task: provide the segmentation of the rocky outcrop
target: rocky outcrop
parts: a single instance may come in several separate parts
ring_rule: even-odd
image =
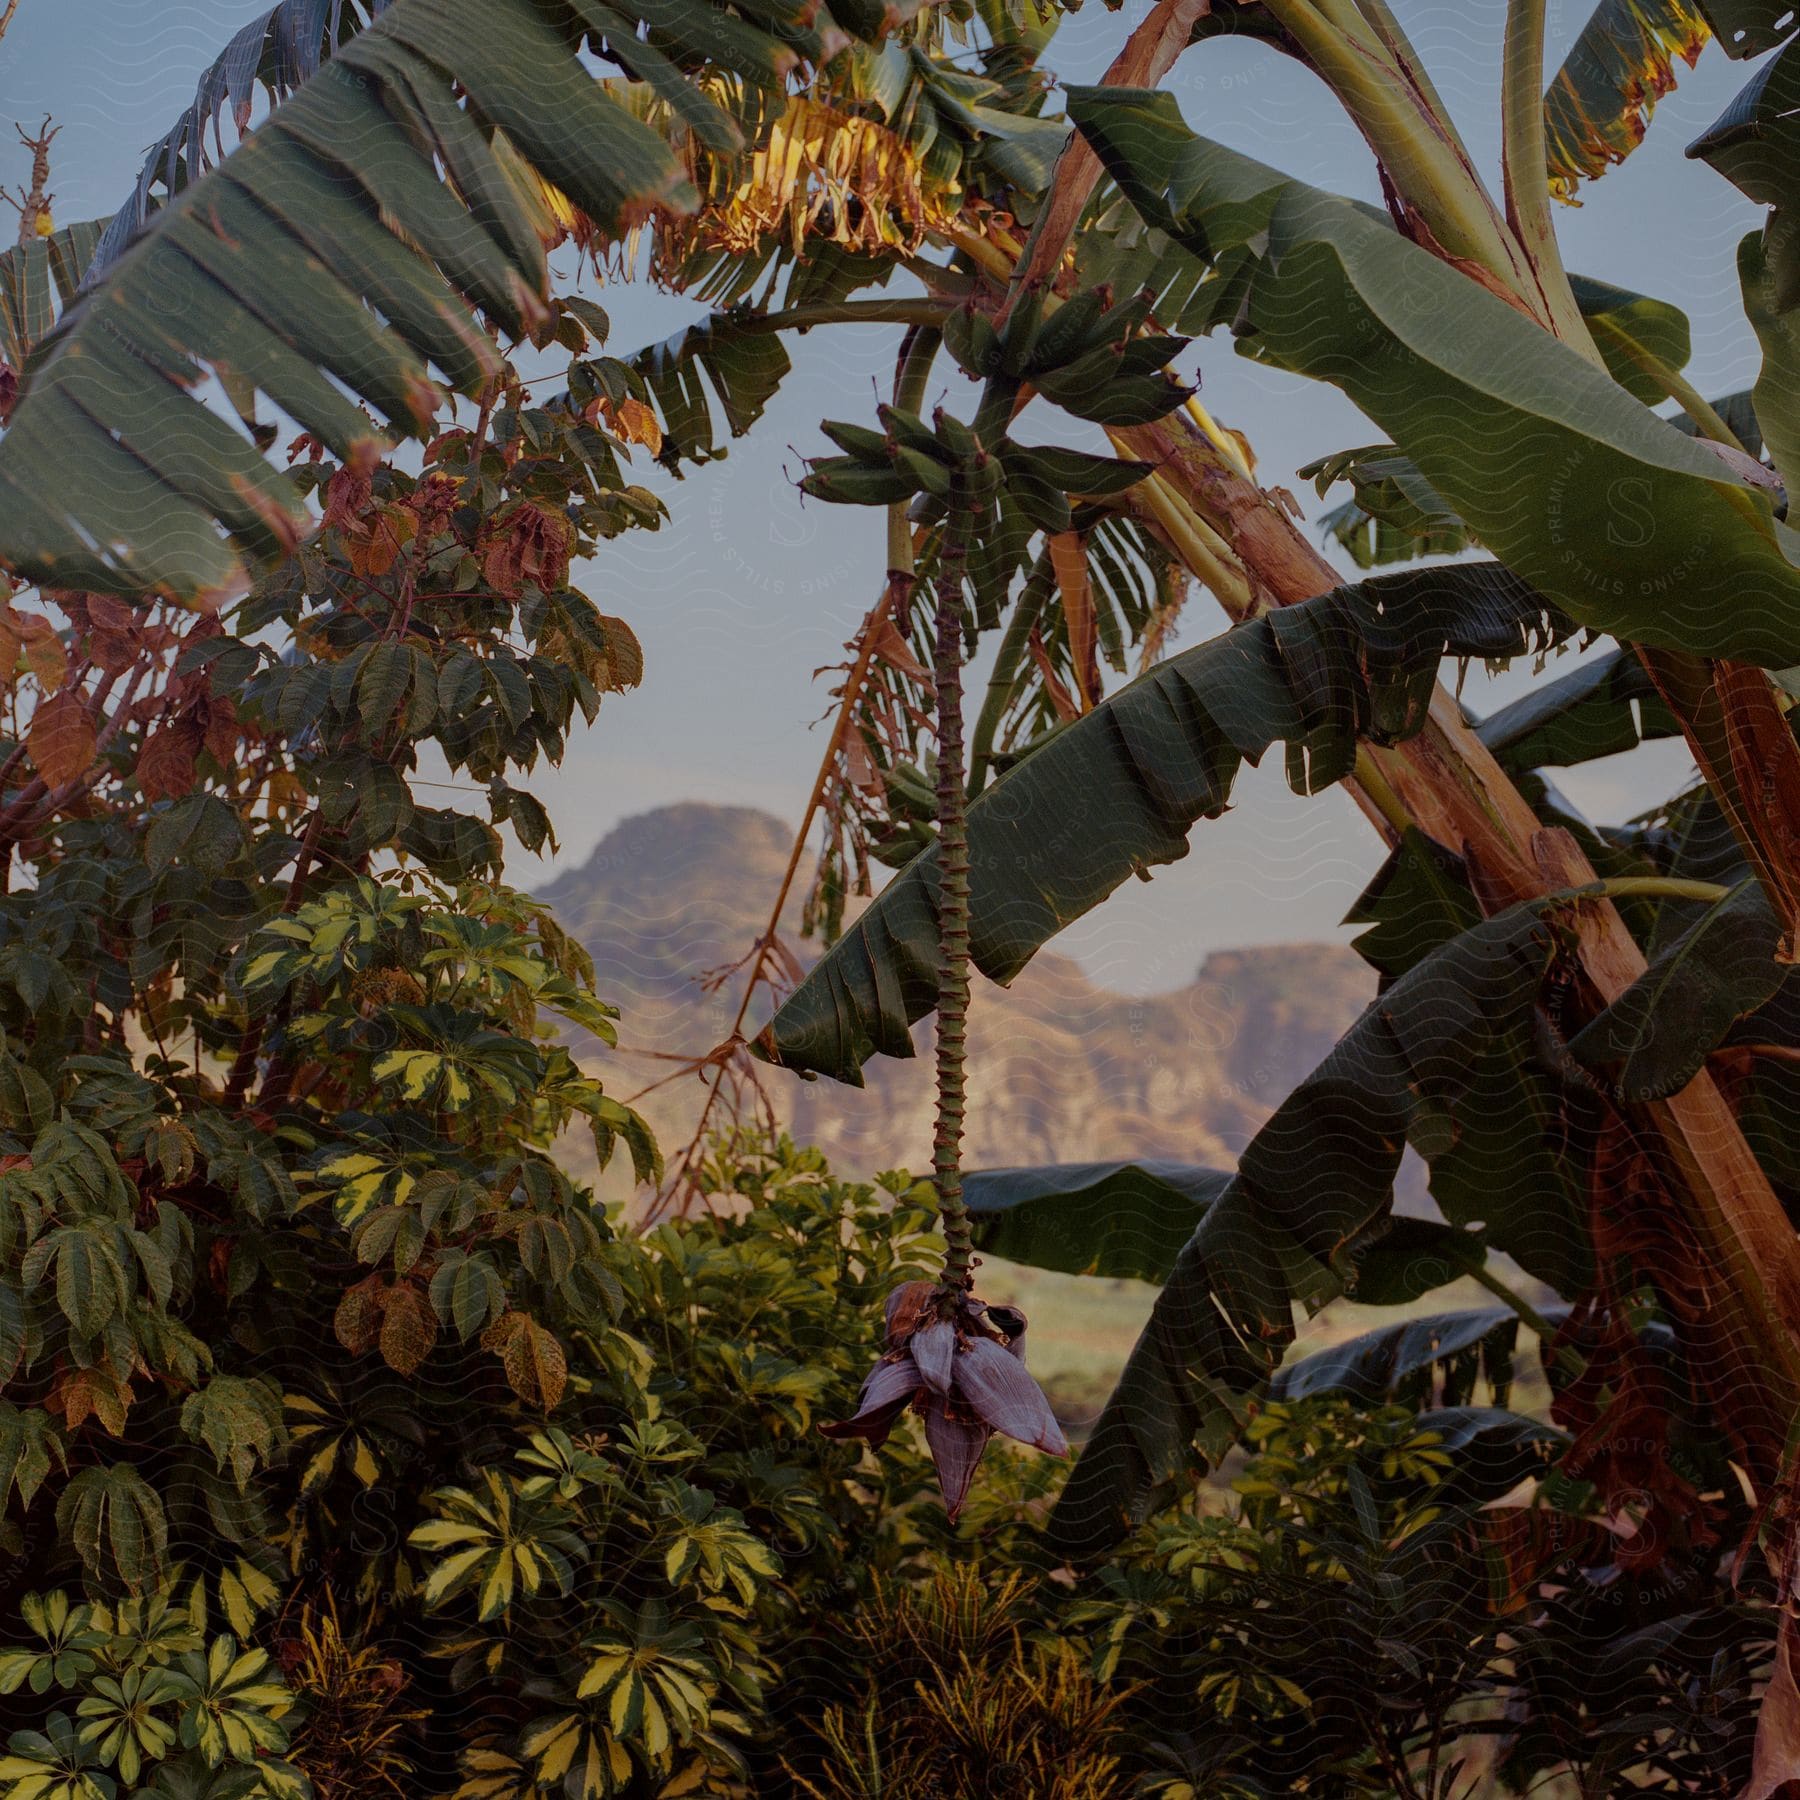
[[[1374,977],[1350,949],[1305,943],[1216,953],[1186,987],[1148,997],[1127,997],[1094,984],[1077,964],[1049,949],[1007,991],[976,981],[967,1158],[972,1166],[1138,1155],[1227,1164],[1286,1092],[1320,1060],[1374,993]],[[742,979],[727,974],[710,993],[701,979],[742,957],[762,927],[788,853],[789,827],[758,810],[688,803],[625,820],[588,859],[543,890],[562,922],[594,955],[602,995],[622,1008],[620,1053],[586,1047],[612,1091],[624,1095],[667,1067],[628,1052],[703,1052],[727,1035]],[[781,1118],[847,1173],[929,1163],[931,1101],[928,1058],[873,1060],[862,1091],[770,1072],[764,1077]],[[666,1144],[680,1142],[699,1104],[700,1084],[690,1078],[661,1089],[644,1106]],[[787,941],[808,962],[817,950],[799,940],[790,919]]]

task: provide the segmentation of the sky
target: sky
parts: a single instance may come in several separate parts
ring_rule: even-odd
[[[563,765],[531,780],[558,824],[560,855],[510,857],[511,878],[531,887],[580,862],[619,820],[682,799],[753,805],[797,821],[821,752],[831,666],[880,589],[884,555],[878,514],[803,502],[795,484],[805,456],[826,453],[821,418],[867,422],[892,365],[895,331],[861,325],[789,340],[795,370],[754,432],[725,459],[674,483],[640,462],[636,478],[662,491],[673,516],[658,534],[628,533],[574,577],[603,610],[627,618],[645,645],[646,681],[635,693],[607,698],[594,728],[574,739]],[[1296,799],[1273,759],[1241,780],[1232,812],[1197,829],[1188,858],[1125,890],[1057,941],[1097,979],[1123,992],[1150,993],[1186,983],[1211,950],[1329,937],[1381,859],[1376,839],[1343,794]],[[52,182],[59,222],[110,214],[126,197],[148,145],[166,130],[232,32],[265,9],[253,0],[23,0],[0,50],[0,184],[15,186],[28,174],[27,154],[10,139],[10,121],[57,120]],[[1644,147],[1557,215],[1568,267],[1681,305],[1693,324],[1692,382],[1709,398],[1750,385],[1759,361],[1738,301],[1734,249],[1761,212],[1682,149],[1720,114],[1750,72],[1711,46],[1660,106]],[[1315,185],[1377,201],[1374,164],[1360,137],[1319,82],[1292,62],[1256,44],[1227,40],[1190,48],[1168,79],[1190,125]],[[1326,507],[1293,472],[1323,453],[1381,438],[1336,391],[1240,360],[1225,340],[1200,340],[1180,361],[1215,416],[1250,436],[1264,483],[1291,488],[1313,524]],[[1394,8],[1495,189],[1503,0],[1395,0]],[[1676,744],[1573,772],[1564,789],[1596,822],[1621,818],[1674,789],[1690,767]],[[1132,0],[1115,13],[1093,0],[1061,29],[1046,59],[1066,82],[1096,80],[1148,3]],[[595,293],[613,318],[612,351],[626,355],[701,316],[697,305],[644,287],[614,285]],[[1548,67],[1556,67],[1594,0],[1549,0]],[[1224,619],[1209,595],[1194,593],[1176,647],[1214,636]],[[1480,712],[1521,690],[1525,672],[1492,682],[1472,673],[1464,697]]]

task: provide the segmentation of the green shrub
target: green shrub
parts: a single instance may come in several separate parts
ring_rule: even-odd
[[[903,1176],[881,1188],[833,1181],[817,1155],[787,1143],[747,1155],[720,1183],[744,1196],[743,1210],[622,1238],[546,1165],[506,1204],[465,1176],[460,1191],[330,1145],[312,1172],[338,1203],[221,1240],[205,1231],[173,1261],[169,1298],[211,1379],[186,1400],[133,1408],[135,1464],[90,1462],[61,1488],[61,1532],[31,1557],[34,1581],[72,1584],[25,1600],[21,1620],[39,1641],[0,1660],[0,1686],[41,1702],[42,1739],[21,1733],[13,1749],[95,1785],[200,1782],[210,1769],[238,1768],[254,1792],[304,1792],[306,1774],[340,1766],[345,1725],[321,1721],[332,1656],[371,1657],[402,1706],[378,1724],[392,1765],[462,1793],[697,1791],[742,1776],[783,1670],[780,1649],[822,1629],[820,1595],[844,1612],[929,1488],[929,1465],[905,1452],[869,1466],[811,1430],[816,1415],[852,1405],[889,1286],[918,1274],[924,1219]],[[318,1289],[366,1260],[370,1227],[403,1211],[414,1232],[460,1217],[464,1255],[413,1290],[395,1230],[380,1235],[381,1270],[345,1288],[333,1332]],[[478,1257],[493,1258],[519,1337],[497,1342],[484,1312],[440,1332],[425,1310],[396,1312],[395,1294],[435,1290]],[[141,1467],[196,1469],[202,1480],[172,1525]],[[252,1313],[232,1298],[229,1271],[245,1256],[285,1274]],[[46,1524],[54,1479],[27,1484],[16,1530]],[[319,1609],[359,1618],[354,1644],[320,1642]],[[395,1316],[429,1341],[396,1340]],[[49,1436],[58,1463],[82,1454]]]

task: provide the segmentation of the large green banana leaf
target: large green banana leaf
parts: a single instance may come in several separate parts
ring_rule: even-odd
[[[1474,924],[1482,916],[1470,890],[1463,859],[1411,825],[1345,917],[1343,924],[1369,926],[1352,941],[1356,951],[1386,982],[1396,979]]]
[[[1800,30],[1800,15],[1788,0],[1701,0],[1701,4],[1716,39],[1726,54],[1736,60],[1759,55],[1782,44]]]
[[[1069,114],[1142,216],[1216,268],[1217,317],[1234,321],[1240,349],[1268,363],[1334,383],[1377,423],[1493,554],[1585,624],[1634,640],[1781,668],[1800,661],[1800,537],[1776,520],[1769,495],[1737,479],[1718,458],[1650,411],[1608,376],[1493,294],[1352,203],[1309,187],[1188,130],[1171,94],[1109,88],[1072,88]]]
[[[1233,1181],[1229,1171],[1155,1160],[1032,1166],[972,1171],[964,1175],[963,1199],[973,1219],[976,1248],[1009,1261],[1061,1272],[1165,1282],[1207,1209]],[[1433,1220],[1407,1217],[1395,1219],[1379,1238],[1357,1249],[1353,1270],[1346,1272],[1347,1289],[1361,1304],[1403,1305],[1485,1263],[1486,1235]]]
[[[1407,1318],[1327,1347],[1280,1368],[1271,1380],[1269,1393],[1275,1399],[1301,1399],[1327,1393],[1344,1394],[1367,1401],[1410,1400],[1415,1406],[1430,1396],[1433,1386],[1441,1380],[1444,1404],[1462,1405],[1472,1399],[1477,1378],[1485,1372],[1497,1405],[1506,1405],[1520,1318],[1508,1308],[1494,1307]]]
[[[1336,482],[1349,481],[1354,496],[1320,518],[1321,534],[1341,545],[1360,569],[1388,566],[1430,555],[1454,554],[1477,545],[1473,533],[1408,459],[1389,444],[1337,452],[1299,469],[1300,477],[1313,480],[1322,498]],[[1685,367],[1691,355],[1691,331],[1686,315],[1670,303],[1575,274],[1570,284],[1612,378],[1646,405],[1661,405],[1669,396],[1669,377]],[[1183,265],[1189,289],[1201,282],[1201,297],[1194,302],[1203,329],[1210,314],[1202,263],[1171,245],[1165,254]]]
[[[1769,251],[1786,233],[1750,233],[1739,243],[1738,268],[1745,309],[1763,352],[1762,368],[1749,398],[1755,425],[1755,454],[1766,450],[1789,498],[1800,490],[1800,333],[1795,332],[1790,306],[1781,299],[1777,269]],[[1751,450],[1751,438],[1739,430],[1740,441]]]
[[[1562,1253],[1553,1286],[1575,1292],[1584,1278],[1578,1183],[1571,1179],[1498,1181],[1489,1155],[1495,1118],[1512,1147],[1540,1138],[1541,1121],[1521,1106],[1520,1072],[1531,1059],[1536,997],[1556,953],[1554,931],[1532,908],[1514,908],[1459,936],[1396,982],[1264,1124],[1179,1258],[1053,1514],[1049,1533],[1062,1553],[1084,1555],[1107,1547],[1141,1518],[1163,1485],[1190,1469],[1195,1449],[1214,1462],[1237,1437],[1245,1401],[1266,1389],[1294,1335],[1296,1306],[1315,1307],[1339,1291],[1358,1244],[1381,1229],[1404,1146],[1410,1141],[1429,1162],[1437,1196],[1479,1194],[1491,1240],[1547,1273],[1549,1255]]]
[[[0,558],[27,576],[83,589],[213,595],[241,580],[240,548],[258,552],[290,546],[309,522],[295,488],[190,389],[214,372],[236,392],[255,388],[344,456],[384,436],[347,392],[378,409],[391,433],[426,430],[448,386],[473,394],[495,371],[496,353],[474,309],[517,335],[543,316],[545,203],[534,181],[549,183],[606,232],[697,202],[681,161],[663,135],[611,94],[581,57],[599,47],[668,102],[681,127],[712,143],[733,142],[781,102],[788,70],[830,24],[824,11],[765,5],[744,16],[698,0],[393,0],[220,165],[175,196],[39,347],[0,454]],[[689,80],[712,70],[727,76],[735,119]]]
[[[1301,792],[1315,792],[1349,772],[1359,735],[1398,739],[1420,729],[1442,656],[1502,657],[1553,641],[1568,628],[1526,585],[1493,564],[1467,564],[1379,576],[1249,622],[1158,665],[1044,743],[969,804],[971,950],[976,967],[995,982],[1010,982],[1044,943],[1135,874],[1184,855],[1194,822],[1223,812],[1240,763],[1257,761],[1276,741],[1286,744],[1289,779]],[[872,1054],[913,1055],[909,1026],[935,1008],[938,981],[937,866],[934,849],[914,859],[821,959],[759,1037],[757,1049],[773,1062],[861,1085],[860,1065]]]
[[[975,1170],[964,1174],[963,1198],[974,1220],[976,1247],[991,1255],[1031,1266],[1065,1272],[1162,1282],[1208,1207],[1231,1181],[1228,1171],[1148,1160]]]
[[[1797,41],[1763,64],[1716,122],[1689,147],[1688,156],[1702,159],[1756,202],[1774,208],[1768,239],[1776,306],[1783,312],[1800,302],[1800,250],[1795,244],[1794,213],[1800,192],[1800,45]]]
[[[1774,998],[1789,970],[1777,959],[1782,930],[1760,885],[1748,878],[1657,950],[1644,974],[1572,1039],[1568,1048],[1577,1061],[1604,1074],[1624,1099],[1641,1102],[1661,1098],[1684,1087],[1736,1023]]]

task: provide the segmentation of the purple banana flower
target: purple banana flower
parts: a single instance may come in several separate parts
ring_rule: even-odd
[[[926,1436],[950,1519],[958,1517],[987,1444],[996,1430],[1054,1455],[1067,1455],[1069,1445],[1040,1387],[1023,1366],[1026,1317],[1014,1307],[990,1306],[972,1296],[944,1302],[936,1283],[920,1281],[903,1285],[888,1297],[886,1351],[862,1385],[858,1412],[849,1420],[821,1425],[823,1434],[834,1439],[864,1438],[873,1448],[885,1442],[898,1418],[909,1405],[923,1416]]]

